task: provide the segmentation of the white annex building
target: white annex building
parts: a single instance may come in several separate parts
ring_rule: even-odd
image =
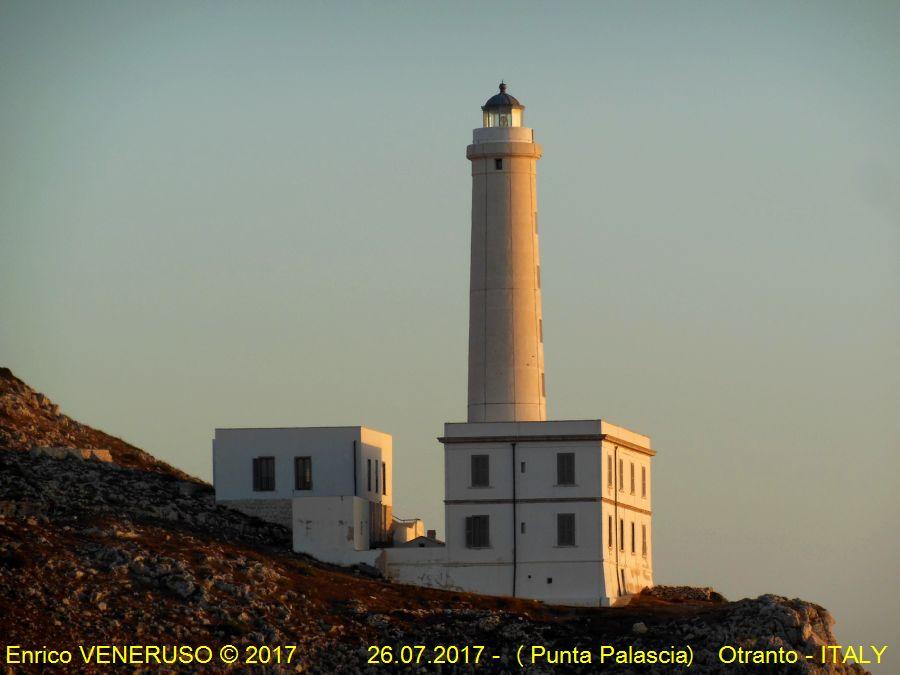
[[[217,501],[293,528],[294,548],[336,564],[368,563],[379,567],[388,577],[406,583],[578,605],[611,605],[652,584],[651,461],[655,454],[647,437],[601,420],[547,420],[541,306],[536,169],[542,150],[530,128],[522,126],[524,107],[500,85],[500,92],[483,105],[483,122],[466,151],[472,167],[472,206],[468,386],[468,422],[447,424],[440,439],[445,449],[445,545],[417,519],[399,520],[392,515],[392,437],[363,427],[263,429],[217,429],[213,448]]]

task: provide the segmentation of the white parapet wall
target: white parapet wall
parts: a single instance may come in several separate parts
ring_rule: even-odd
[[[447,564],[447,549],[442,546],[419,548],[397,548],[385,549],[384,565],[383,569],[385,576],[393,581],[407,584],[437,588],[448,589]]]

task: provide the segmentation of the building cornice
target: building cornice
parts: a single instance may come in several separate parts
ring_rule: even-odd
[[[474,499],[444,500],[445,505],[471,505],[490,504],[497,505],[517,503],[518,504],[541,503],[605,503],[611,505],[616,505],[620,508],[651,516],[653,511],[621,502],[616,503],[615,500],[604,497],[561,497],[557,498],[541,498],[507,499]]]
[[[656,455],[656,451],[606,434],[564,434],[560,435],[531,435],[483,436],[460,437],[446,436],[438,437],[438,441],[445,445],[489,443],[501,444],[516,443],[578,442],[589,441],[608,442],[652,457]]]

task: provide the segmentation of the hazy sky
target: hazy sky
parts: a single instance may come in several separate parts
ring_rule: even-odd
[[[604,418],[653,437],[656,581],[712,585],[731,598],[770,592],[813,599],[834,611],[839,639],[900,645],[897,590],[900,448],[900,4],[894,2],[814,3],[530,3],[0,2],[0,361],[79,419],[124,438],[196,475],[210,479],[210,439],[216,426],[367,424],[395,436],[395,512],[443,529],[442,423],[465,418],[470,181],[465,149],[484,103],[504,77],[545,149],[538,171],[548,408],[550,418]]]

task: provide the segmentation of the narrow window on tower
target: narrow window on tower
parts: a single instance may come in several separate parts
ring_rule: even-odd
[[[624,552],[625,549],[624,526],[624,520],[620,518],[619,525],[619,549]]]
[[[379,491],[379,477],[378,464],[378,460],[376,459],[374,464],[375,468],[375,492],[378,493]]]
[[[633,462],[630,462],[630,493],[635,495],[635,466]]]
[[[642,556],[647,557],[647,533],[646,524],[642,524]]]
[[[623,459],[619,459],[618,465],[618,469],[619,475],[618,474],[619,482],[618,487],[619,491],[624,491],[624,463]]]
[[[521,534],[525,534],[526,530],[526,527],[525,522],[521,522],[520,527],[520,532]]]
[[[607,540],[608,538],[608,547],[611,548],[613,547],[613,518],[610,514],[608,517],[608,535]]]
[[[633,555],[636,551],[635,524],[633,520],[631,523],[631,552]]]
[[[613,485],[613,457],[610,453],[607,457],[607,486],[611,489]]]
[[[521,464],[521,473],[525,473],[526,469],[526,465],[525,461],[522,461]]]
[[[368,491],[372,491],[372,461],[370,457],[367,461],[367,487]]]
[[[642,466],[641,469],[642,498],[646,498],[647,493],[646,472],[646,467]]]
[[[382,460],[382,494],[386,496],[386,482],[387,484],[386,477],[386,464]]]
[[[494,160],[495,166],[495,170],[502,170],[503,168],[503,162],[502,158],[497,158]]]

